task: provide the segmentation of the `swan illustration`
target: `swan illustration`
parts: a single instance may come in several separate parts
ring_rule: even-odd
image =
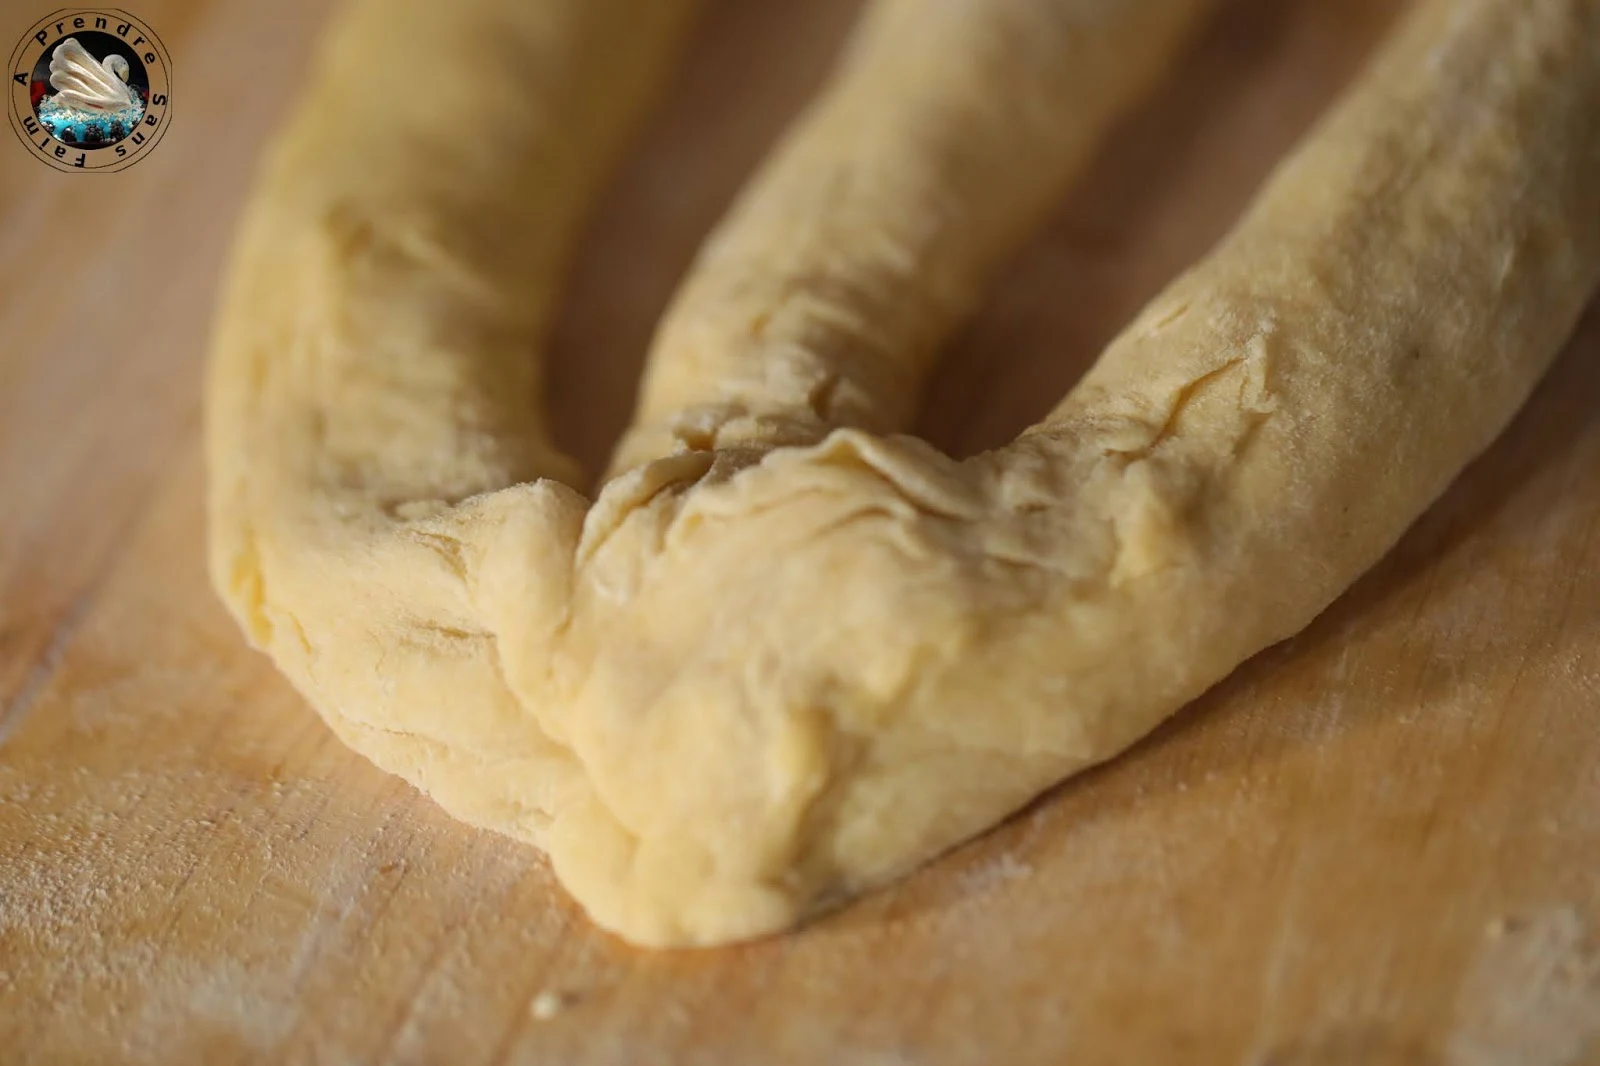
[[[99,61],[73,37],[67,37],[57,46],[49,64],[49,82],[57,91],[54,98],[59,105],[94,112],[124,111],[137,107],[141,101],[127,82],[130,73],[129,64],[123,56],[114,53]]]

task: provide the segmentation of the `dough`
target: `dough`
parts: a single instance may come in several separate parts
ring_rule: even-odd
[[[972,305],[996,266],[1086,158],[1099,131],[1157,75],[1200,3],[1081,0],[879,0],[832,84],[710,240],[661,327],[634,425],[593,503],[541,432],[533,345],[578,219],[688,24],[689,2],[473,0],[450,10],[366,0],[342,23],[308,99],[270,161],[244,224],[214,345],[208,408],[212,575],[234,614],[345,741],[464,819],[547,847],[560,878],[599,923],[642,945],[714,944],[778,930],[825,904],[896,876],[994,823],[1067,775],[1119,752],[1255,651],[1298,630],[1373,562],[1514,413],[1568,334],[1600,277],[1600,0],[1426,0],[1355,89],[1280,170],[1230,237],[1142,313],[1051,415],[1006,447],[959,463],[899,434],[931,352]],[[463,77],[399,109],[378,90],[388,54],[424,42]],[[526,99],[494,139],[456,140],[457,111],[486,91]],[[350,121],[384,112],[403,129]]]

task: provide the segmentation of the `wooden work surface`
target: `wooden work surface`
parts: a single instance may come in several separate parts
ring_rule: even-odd
[[[0,142],[0,1062],[10,1063],[831,1063],[846,1066],[975,1063],[1536,1066],[1600,1063],[1600,314],[1592,317],[1515,426],[1374,571],[1299,638],[1265,652],[1136,749],[906,881],[792,935],[727,950],[651,955],[589,927],[532,849],[454,824],[423,797],[342,748],[262,657],[248,651],[204,580],[197,432],[204,337],[226,239],[256,150],[293,95],[326,5],[320,0],[140,0],[137,13],[162,33],[176,64],[174,128],[152,156],[121,175],[61,175]],[[1171,88],[1125,128],[952,352],[929,396],[924,431],[945,448],[965,453],[1000,441],[1048,407],[1123,319],[1223,230],[1275,158],[1349,77],[1397,5],[1387,0],[1242,0],[1204,35]],[[552,345],[553,405],[562,442],[593,465],[620,428],[649,328],[688,256],[772,133],[819,77],[854,3],[728,0],[710,18],[692,62],[603,207]],[[0,24],[7,45],[46,5],[7,3]]]

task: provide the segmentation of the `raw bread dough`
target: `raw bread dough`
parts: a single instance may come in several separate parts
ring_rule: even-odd
[[[1007,447],[959,463],[901,435],[918,375],[1004,255],[1082,162],[1100,128],[1156,75],[1199,3],[1104,4],[1103,0],[880,0],[835,81],[709,243],[662,327],[635,424],[592,505],[538,426],[533,344],[581,210],[687,25],[690,2],[476,0],[450,9],[368,0],[341,25],[314,90],[272,159],[244,225],[214,348],[208,411],[213,579],[243,625],[352,747],[425,789],[457,817],[542,844],[568,887],[598,922],[643,945],[712,944],[777,930],[829,901],[893,877],[999,820],[1069,773],[1117,753],[1258,649],[1299,629],[1377,558],[1512,415],[1569,332],[1600,275],[1600,0],[1428,0],[1408,20],[1360,85],[1279,172],[1232,236],[1136,320],[1054,412]],[[389,52],[422,43],[472,74],[394,113],[400,129],[350,122],[394,107],[371,87]],[[489,142],[456,138],[457,113],[488,92],[526,98]]]

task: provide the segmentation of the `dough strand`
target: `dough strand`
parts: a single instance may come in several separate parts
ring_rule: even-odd
[[[702,251],[658,329],[633,426],[618,447],[612,471],[626,470],[684,447],[732,447],[742,442],[812,444],[842,425],[884,434],[907,428],[921,382],[939,346],[973,311],[1002,262],[1017,249],[1092,158],[1108,128],[1157,83],[1190,30],[1216,0],[1148,0],[1121,4],[1092,0],[879,0],[867,9],[836,75],[754,178]]]

